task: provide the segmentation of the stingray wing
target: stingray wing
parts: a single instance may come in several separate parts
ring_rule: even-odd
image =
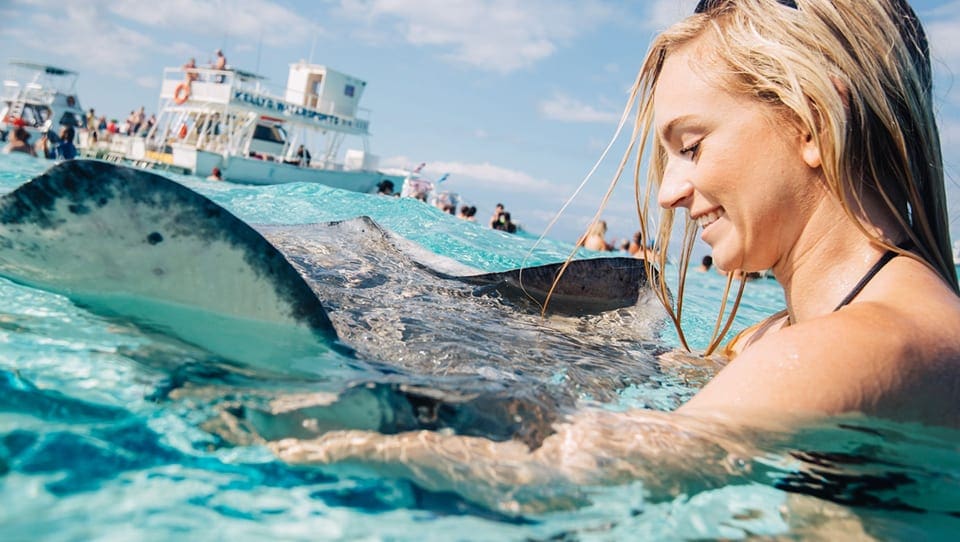
[[[319,299],[280,252],[251,227],[209,199],[169,179],[149,172],[96,161],[78,160],[61,163],[0,199],[0,275],[17,282],[64,295],[81,304],[161,329],[187,341],[236,359],[268,363],[299,343],[333,342],[337,336]]]

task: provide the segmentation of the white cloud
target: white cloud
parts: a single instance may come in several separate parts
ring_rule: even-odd
[[[622,113],[609,111],[600,111],[589,105],[580,102],[568,96],[557,93],[553,97],[538,104],[539,112],[544,118],[568,122],[593,123],[618,123]]]
[[[218,40],[223,37],[243,43],[256,43],[262,38],[263,44],[273,46],[302,42],[318,31],[319,27],[291,10],[265,0],[219,0],[213,1],[169,0],[148,4],[141,2],[114,2],[106,0],[89,0],[75,3],[58,0],[20,0],[7,11],[6,20],[17,19],[20,24],[7,26],[4,31],[7,37],[39,52],[56,54],[74,63],[75,68],[100,74],[108,73],[120,77],[127,77],[148,59],[160,52],[185,57],[195,55],[198,47],[185,43],[176,37],[185,31],[204,34]],[[158,43],[142,27],[149,27],[150,31],[167,30],[171,37],[168,42]],[[35,29],[43,29],[45,38],[39,39]]]
[[[449,173],[451,182],[457,182],[466,179],[481,182],[484,188],[497,189],[505,188],[519,192],[537,192],[555,188],[547,181],[536,178],[526,173],[494,165],[488,162],[480,163],[449,162],[436,161],[427,163],[423,172],[429,177],[438,177],[444,173]],[[409,169],[414,162],[407,157],[399,156],[383,160],[383,166],[387,168],[400,168]]]
[[[655,30],[662,30],[692,13],[696,5],[696,0],[657,0],[652,2],[648,10],[648,23],[649,27]]]
[[[960,59],[960,43],[955,38],[960,27],[960,1],[952,1],[927,12],[921,11],[920,15],[924,22],[924,26],[931,44],[933,57],[952,63]]]
[[[20,24],[8,26],[5,30],[8,37],[38,51],[56,53],[75,63],[75,68],[91,68],[100,73],[109,71],[121,72],[135,65],[144,58],[144,50],[152,45],[150,38],[142,33],[111,24],[103,11],[103,3],[66,4],[53,0],[37,0],[27,3],[30,7],[19,15]],[[46,38],[38,39],[35,29],[43,29]]]
[[[960,42],[956,38],[960,30],[960,1],[952,1],[932,10],[918,11],[922,20],[930,43],[931,57],[935,78],[935,96],[948,104],[955,106],[960,105],[960,93],[956,90],[955,75],[960,72]]]
[[[396,33],[413,45],[433,47],[444,52],[441,56],[452,62],[500,73],[508,73],[524,68],[552,55],[560,46],[576,37],[593,29],[596,25],[613,17],[614,9],[596,0],[394,0],[341,0],[341,11],[344,16],[370,25],[385,24],[390,28],[381,33]]]
[[[154,89],[158,88],[160,85],[160,81],[158,77],[152,76],[140,76],[135,79],[135,83],[140,86],[145,88]]]
[[[219,37],[224,35],[233,40],[262,40],[265,45],[280,46],[301,42],[320,30],[318,26],[294,11],[268,0],[164,0],[150,4],[148,9],[141,2],[109,2],[109,11],[124,19],[156,28],[166,28],[205,33],[210,36]]]

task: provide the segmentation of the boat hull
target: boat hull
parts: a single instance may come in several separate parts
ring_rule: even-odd
[[[377,185],[382,181],[389,178],[396,185],[402,184],[403,176],[387,174],[374,170],[323,169],[315,167],[305,167],[276,161],[223,155],[194,148],[188,145],[174,145],[169,160],[163,161],[202,177],[207,177],[215,167],[219,169],[224,180],[240,184],[263,185],[294,183],[317,183],[332,187],[356,192],[369,193],[377,191]]]
[[[388,177],[396,182],[393,176],[385,175],[376,171],[360,170],[339,170],[305,167],[279,162],[239,157],[226,157],[221,168],[225,180],[237,183],[263,185],[302,182],[312,182],[347,190],[367,193],[376,191],[377,184]]]

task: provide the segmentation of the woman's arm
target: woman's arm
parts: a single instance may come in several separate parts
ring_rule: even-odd
[[[424,431],[387,435],[364,431],[334,431],[312,440],[286,439],[270,443],[272,450],[282,459],[291,463],[324,464],[343,463],[371,468],[382,475],[406,478],[429,490],[455,492],[470,501],[509,514],[526,513],[577,506],[586,503],[590,487],[641,479],[647,492],[674,496],[678,491],[699,490],[727,481],[730,475],[746,468],[743,459],[752,456],[750,441],[740,430],[732,431],[717,418],[701,419],[643,410],[616,412],[592,409],[582,411],[556,427],[556,432],[534,451],[518,441],[496,442],[483,438]]]

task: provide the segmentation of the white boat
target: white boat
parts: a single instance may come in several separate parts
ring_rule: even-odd
[[[378,158],[368,151],[369,113],[358,106],[367,82],[323,66],[301,62],[291,65],[283,98],[267,93],[264,77],[237,69],[228,70],[168,68],[164,71],[157,122],[145,138],[129,138],[125,158],[141,166],[155,167],[172,166],[204,178],[218,167],[224,180],[250,184],[274,184],[296,182],[312,182],[360,192],[373,192],[384,179],[400,184],[402,176],[390,175],[378,170]],[[359,141],[362,149],[348,149],[341,159],[340,148],[349,136]],[[306,152],[298,154],[301,145]]]
[[[400,197],[410,197],[423,201],[441,209],[453,209],[455,213],[461,202],[459,194],[455,192],[439,190],[439,186],[447,179],[448,174],[443,174],[439,179],[433,180],[427,178],[420,171],[426,164],[422,164],[404,176],[400,193]]]
[[[0,139],[6,140],[9,133],[18,125],[23,126],[31,135],[31,143],[35,143],[42,132],[49,130],[59,131],[60,126],[82,127],[85,123],[83,111],[76,93],[77,73],[72,71],[44,64],[17,60],[12,60],[6,77],[3,82],[2,98],[0,96]]]

